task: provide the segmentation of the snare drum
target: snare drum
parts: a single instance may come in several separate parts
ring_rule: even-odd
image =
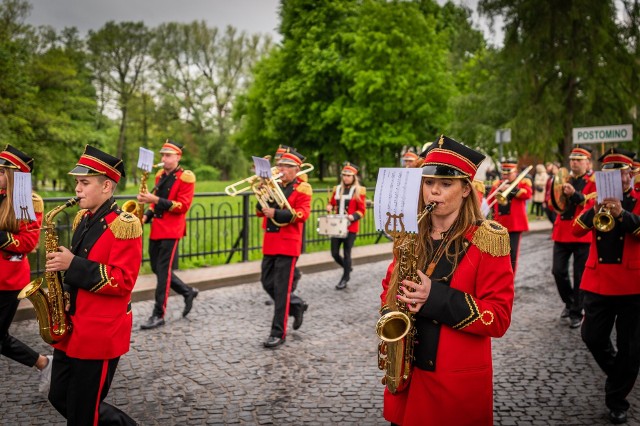
[[[318,226],[317,230],[320,235],[324,235],[337,238],[344,238],[348,235],[348,231],[349,221],[346,216],[340,215],[327,215],[318,217]]]

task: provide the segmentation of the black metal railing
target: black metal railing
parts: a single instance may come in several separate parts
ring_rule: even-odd
[[[180,242],[178,258],[186,263],[183,267],[195,267],[253,260],[261,258],[262,240],[262,219],[255,215],[256,200],[252,193],[244,193],[232,198],[223,192],[196,193],[187,217],[187,234]],[[317,234],[317,225],[318,217],[326,214],[326,190],[317,190],[312,201],[310,216],[304,226],[302,252],[313,252],[328,249],[330,237]],[[380,239],[380,234],[375,227],[372,204],[368,203],[368,212],[361,220],[357,243],[359,245],[377,243]],[[72,234],[72,226],[77,210],[72,208],[64,210],[56,216],[56,230],[61,245],[69,247]],[[29,255],[32,269],[32,276],[40,276],[44,271],[44,247],[42,242],[36,251]],[[45,212],[67,201],[68,197],[45,198]],[[119,195],[115,197],[121,206],[124,201],[132,199],[132,195]],[[145,225],[143,243],[146,247],[150,227]],[[145,247],[143,258],[143,265],[150,261]],[[368,193],[373,195],[373,188],[368,188]],[[45,240],[43,234],[40,242]]]

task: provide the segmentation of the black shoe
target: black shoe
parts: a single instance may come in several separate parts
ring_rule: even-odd
[[[582,322],[582,318],[580,317],[578,318],[571,318],[570,321],[570,328],[573,329],[578,328],[581,326]]]
[[[614,424],[621,424],[627,422],[627,414],[626,410],[610,410],[609,415],[609,420]]]
[[[294,315],[294,318],[293,329],[296,330],[300,328],[303,322],[303,317],[304,313],[308,308],[308,304],[303,302],[303,303],[300,308],[297,309]]]
[[[162,318],[154,315],[149,318],[147,322],[141,325],[141,329],[144,330],[153,329],[161,326],[165,324],[165,320]]]
[[[561,313],[561,318],[566,318],[570,317],[570,309],[565,307]]]
[[[265,301],[265,305],[270,306],[274,304],[273,300],[271,299],[269,299]]]
[[[278,337],[274,336],[270,336],[262,345],[266,348],[274,348],[278,346],[283,344],[285,341],[285,339]]]
[[[338,284],[337,284],[335,288],[338,290],[346,289],[348,281],[343,279],[342,278]]]
[[[199,292],[196,288],[192,288],[191,292],[187,295],[185,297],[185,305],[182,316],[186,317],[192,309],[193,301],[197,296]]]

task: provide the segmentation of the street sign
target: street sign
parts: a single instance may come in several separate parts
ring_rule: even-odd
[[[507,143],[511,142],[511,130],[512,129],[509,128],[505,129],[498,129],[496,132],[496,143],[498,144]]]
[[[631,141],[633,137],[633,129],[631,124],[626,125],[619,125],[594,127],[574,128],[572,132],[573,136],[573,144],[584,144],[595,143]]]

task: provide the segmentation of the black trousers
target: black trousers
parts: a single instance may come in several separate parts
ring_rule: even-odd
[[[261,267],[261,280],[264,290],[270,295],[274,302],[274,314],[271,327],[270,336],[279,337],[284,339],[286,335],[288,316],[297,314],[298,310],[303,309],[304,302],[301,298],[294,294],[297,284],[295,277],[295,265],[297,257],[281,255],[264,255]]]
[[[33,367],[39,358],[39,354],[24,343],[10,335],[8,332],[18,307],[19,303],[17,296],[21,290],[11,290],[9,291],[0,291],[0,353],[5,356],[28,367]]]
[[[512,268],[515,275],[517,265],[517,261],[519,252],[519,247],[521,235],[521,232],[509,232],[510,250],[510,256]]]
[[[570,311],[570,318],[582,318],[583,294],[579,291],[582,276],[589,253],[589,243],[570,243],[554,242],[553,254],[552,271],[560,297]],[[569,261],[573,254],[573,286],[569,276]]]
[[[54,408],[67,419],[68,425],[74,426],[93,425],[136,425],[135,421],[122,411],[104,401],[107,395],[118,365],[119,357],[108,360],[85,360],[69,357],[62,350],[54,349],[50,391],[48,397]]]
[[[605,384],[605,403],[610,410],[627,410],[630,405],[626,398],[633,388],[640,369],[640,295],[606,296],[584,291],[584,298],[585,317],[581,331],[582,338],[597,363],[607,376]],[[611,340],[611,335],[614,325],[616,329],[616,338],[617,355]]]
[[[333,258],[343,269],[343,273],[342,280],[349,281],[352,267],[352,262],[351,253],[357,234],[353,232],[349,232],[345,238],[331,238],[331,254]],[[344,257],[340,257],[340,246],[343,246],[343,253]]]
[[[178,251],[179,239],[163,239],[161,240],[149,240],[149,253],[152,270],[157,277],[157,284],[155,294],[155,303],[153,311],[153,315],[159,317],[164,317],[166,310],[166,306],[170,289],[183,296],[188,295],[193,289],[180,280],[172,270],[178,269]]]

